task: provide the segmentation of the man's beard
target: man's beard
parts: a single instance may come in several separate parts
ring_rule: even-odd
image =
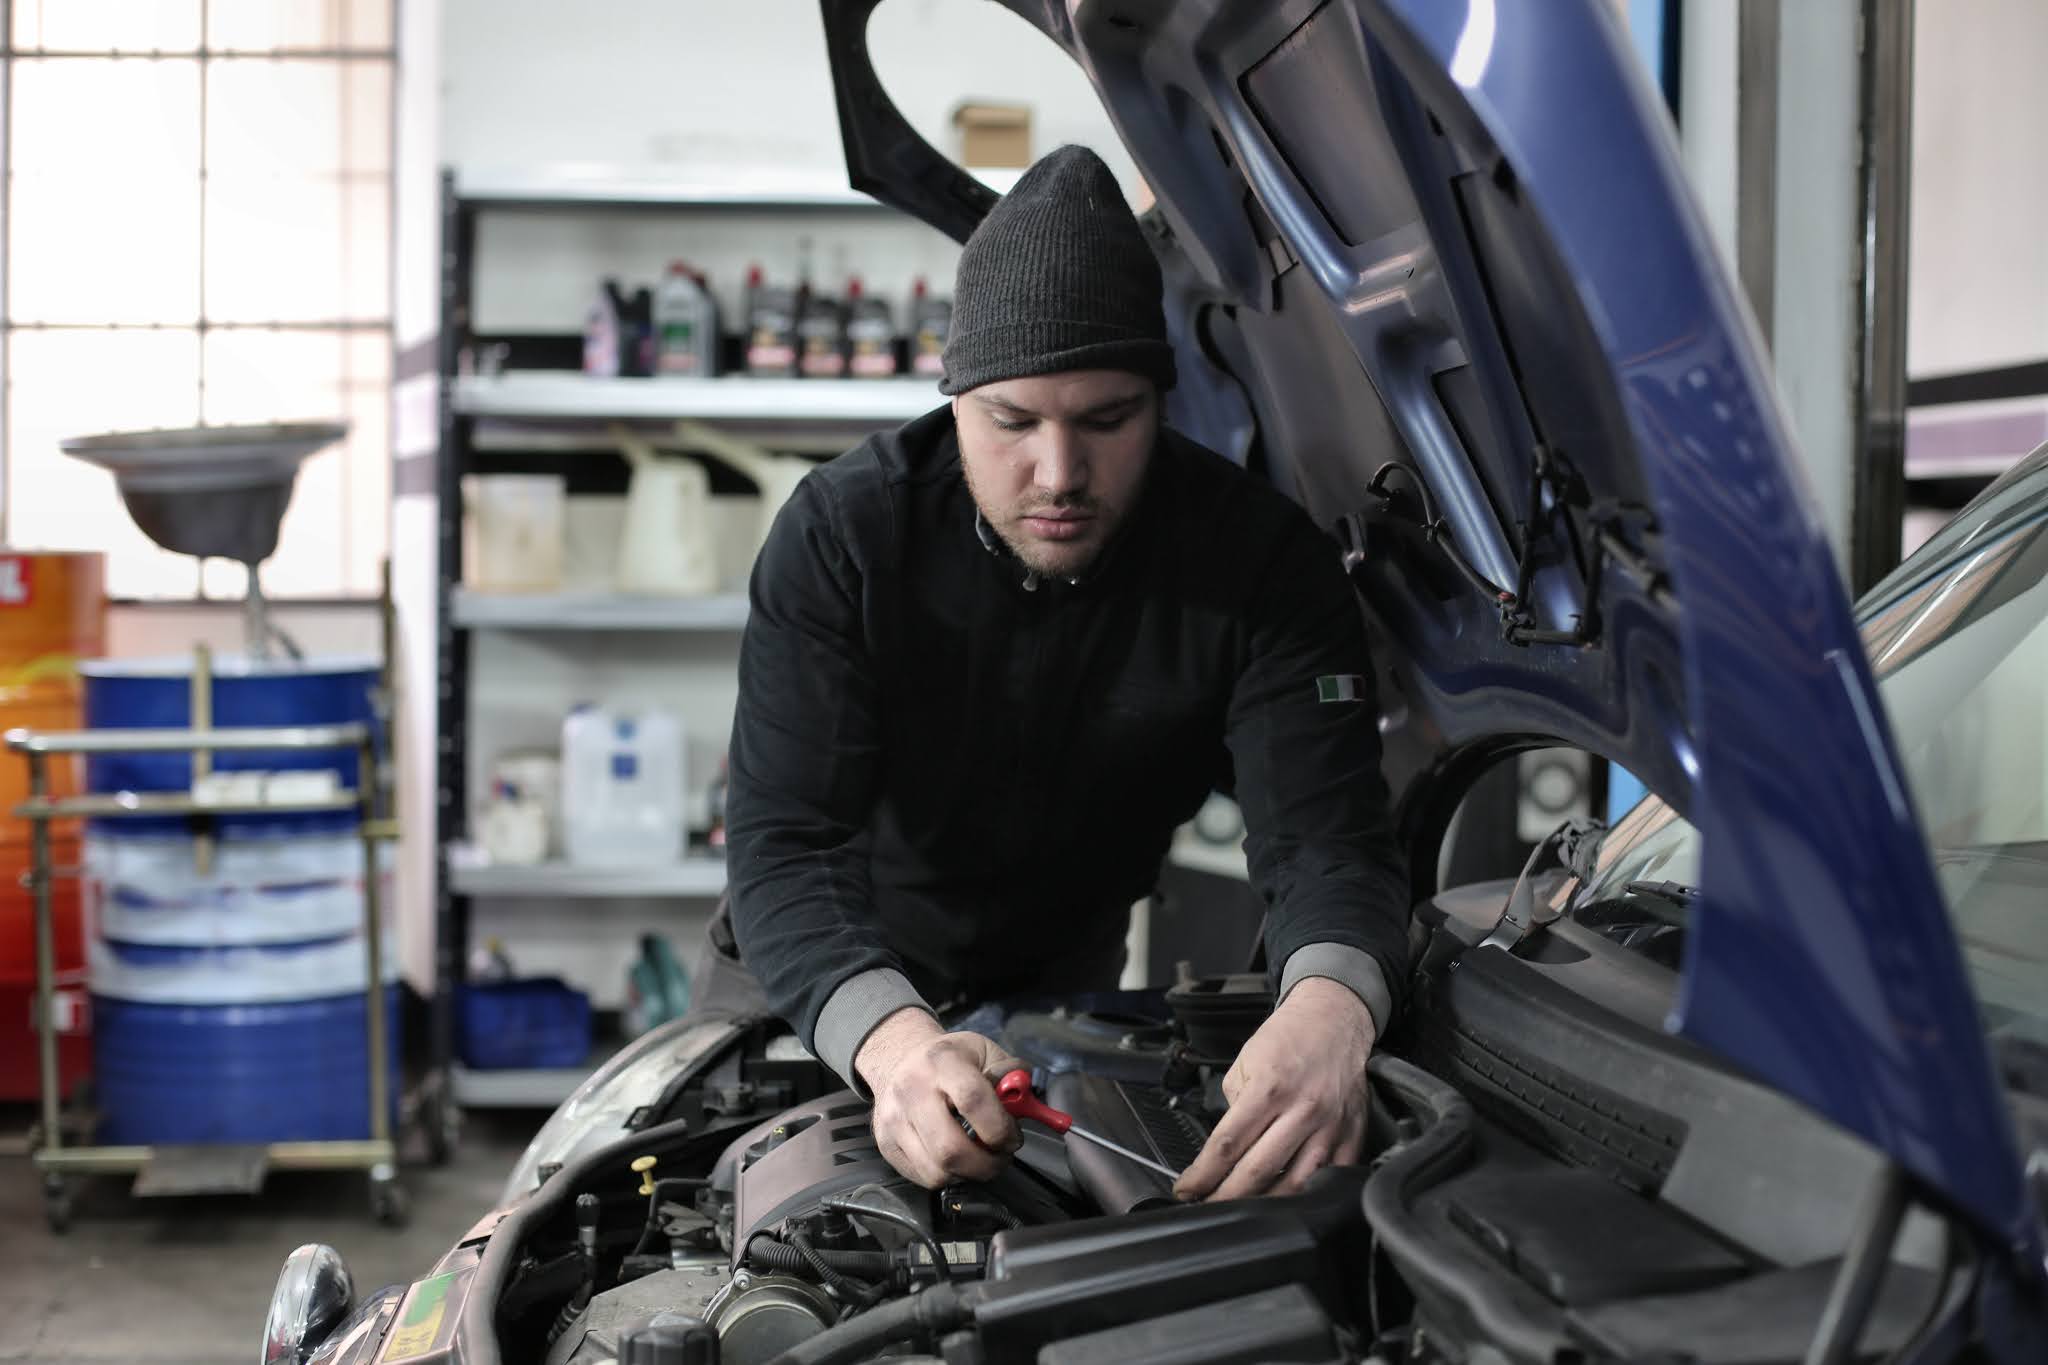
[[[1082,576],[1095,562],[1121,523],[1121,512],[1095,497],[1034,498],[1008,508],[993,508],[977,487],[963,462],[962,471],[981,516],[1018,561],[1033,573],[1046,577],[1073,578]],[[1085,513],[1093,518],[1087,538],[1069,542],[1048,542],[1031,538],[1019,524],[1024,517],[1052,513]]]

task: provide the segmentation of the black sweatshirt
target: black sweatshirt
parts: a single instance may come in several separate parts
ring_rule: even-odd
[[[753,572],[730,762],[727,817],[732,921],[742,960],[809,1048],[853,1084],[852,1058],[876,1023],[902,1006],[1113,987],[1131,906],[1152,890],[1173,833],[1217,787],[1235,793],[1244,814],[1251,881],[1268,905],[1264,943],[1283,992],[1309,974],[1339,979],[1363,999],[1382,1028],[1404,966],[1408,883],[1388,820],[1366,639],[1336,548],[1292,501],[1215,454],[1163,428],[1134,510],[1087,575],[1075,582],[1036,579],[985,528],[964,483],[950,408],[941,408],[823,465],[805,479],[775,521]]]

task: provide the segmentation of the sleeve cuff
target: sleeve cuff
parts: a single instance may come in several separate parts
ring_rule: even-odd
[[[1276,1006],[1283,1001],[1299,982],[1310,977],[1323,977],[1334,981],[1352,991],[1366,1007],[1373,1021],[1376,1036],[1384,1037],[1392,1010],[1392,996],[1380,963],[1364,950],[1344,944],[1324,942],[1305,945],[1292,953],[1286,960],[1281,978]]]
[[[881,1022],[903,1008],[915,1008],[930,1013],[930,1008],[902,972],[892,968],[872,968],[848,978],[834,990],[819,1013],[813,1030],[814,1054],[850,1085],[864,1100],[872,1097],[857,1073],[853,1064],[862,1045]]]

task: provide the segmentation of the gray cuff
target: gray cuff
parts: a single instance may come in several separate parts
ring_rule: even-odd
[[[932,1012],[904,974],[892,968],[873,968],[846,979],[833,991],[818,1015],[814,1029],[813,1053],[852,1087],[864,1100],[872,1097],[853,1065],[860,1049],[874,1029],[889,1016],[906,1007]]]
[[[1379,962],[1362,949],[1338,943],[1322,942],[1305,945],[1291,954],[1284,965],[1276,1005],[1285,999],[1297,983],[1310,977],[1323,977],[1334,981],[1352,991],[1366,1007],[1373,1020],[1376,1036],[1384,1036],[1392,1008],[1392,997]]]

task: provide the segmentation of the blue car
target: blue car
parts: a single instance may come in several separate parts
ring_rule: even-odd
[[[419,1281],[358,1300],[331,1251],[303,1248],[281,1277],[265,1359],[587,1365],[602,1361],[847,1362],[1775,1362],[2048,1360],[2048,1299],[2035,1153],[2048,1129],[2048,585],[2048,452],[2014,470],[1853,611],[1801,481],[1759,342],[1686,190],[1666,118],[1604,0],[1005,0],[1085,69],[1158,202],[1145,220],[1165,269],[1181,374],[1170,419],[1296,496],[1344,555],[1377,648],[1388,774],[1417,877],[1413,975],[1401,1020],[1376,1056],[1369,1159],[1286,1197],[1178,1207],[1145,1167],[1037,1132],[998,1182],[921,1192],[881,1161],[862,1104],[769,1019],[687,1019],[639,1039],[549,1120],[491,1212]],[[1185,981],[1163,995],[978,1012],[1078,1119],[1173,1168],[1190,1158],[1217,1115],[1217,1075],[1272,1002],[1263,976]],[[1443,888],[1427,877],[1459,800],[1482,771],[1517,750],[1560,745],[1595,753],[1639,775],[1653,794],[1613,828],[1561,826],[1513,881]],[[822,3],[853,183],[963,239],[993,196],[917,137],[887,98],[865,51],[870,0]]]

